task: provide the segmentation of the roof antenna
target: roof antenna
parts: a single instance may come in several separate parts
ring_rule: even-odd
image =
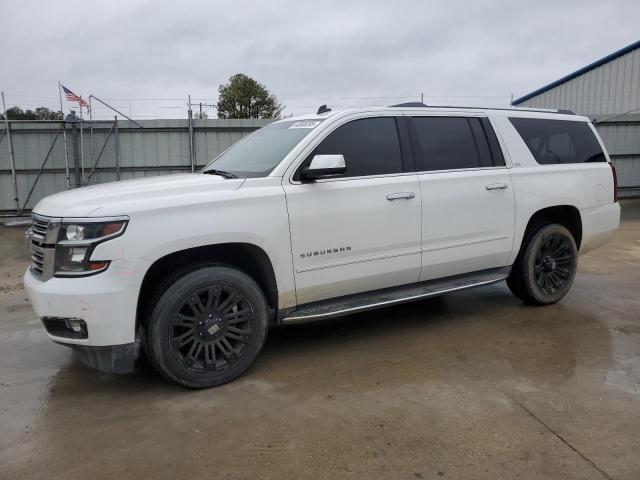
[[[331,109],[326,106],[328,105],[325,104],[320,106],[317,112],[317,114],[321,114],[326,113],[331,111]]]

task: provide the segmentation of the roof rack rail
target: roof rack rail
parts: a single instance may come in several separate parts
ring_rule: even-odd
[[[389,106],[391,107],[427,107],[429,106],[421,102],[407,102],[405,103],[398,104],[394,105]]]
[[[538,112],[577,115],[573,111],[565,109],[530,108],[522,107],[482,107],[478,106],[446,105],[427,105],[421,102],[408,102],[406,103],[392,105],[389,107],[404,108],[439,108],[448,109],[452,108],[463,109],[490,110],[513,111]]]

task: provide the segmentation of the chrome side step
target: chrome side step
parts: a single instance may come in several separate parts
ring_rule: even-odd
[[[399,304],[423,299],[448,293],[491,284],[506,279],[510,272],[511,267],[504,267],[434,280],[425,282],[341,297],[329,300],[307,304],[285,314],[279,323],[286,324],[293,324],[311,322]]]

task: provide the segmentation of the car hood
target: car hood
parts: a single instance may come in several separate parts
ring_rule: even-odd
[[[44,216],[65,217],[77,217],[126,215],[141,209],[160,208],[166,205],[174,205],[185,202],[185,196],[195,200],[203,195],[208,195],[213,192],[236,190],[241,186],[245,179],[228,179],[215,175],[196,173],[187,173],[152,177],[101,184],[61,192],[44,198],[33,208],[33,212]]]

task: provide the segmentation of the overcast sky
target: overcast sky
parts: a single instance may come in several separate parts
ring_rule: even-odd
[[[0,89],[5,92],[9,106],[58,108],[57,80],[84,97],[95,94],[137,118],[185,117],[187,93],[197,102],[216,103],[218,85],[236,73],[246,73],[267,86],[286,106],[285,114],[309,112],[326,102],[331,106],[382,105],[418,100],[422,91],[426,103],[441,104],[508,105],[512,93],[517,98],[639,39],[640,1],[459,1],[288,1],[210,1],[206,2],[133,0],[41,2],[0,0],[0,26],[2,34],[0,61]],[[108,113],[98,106],[94,111],[102,117]],[[216,110],[206,109],[214,117]]]

